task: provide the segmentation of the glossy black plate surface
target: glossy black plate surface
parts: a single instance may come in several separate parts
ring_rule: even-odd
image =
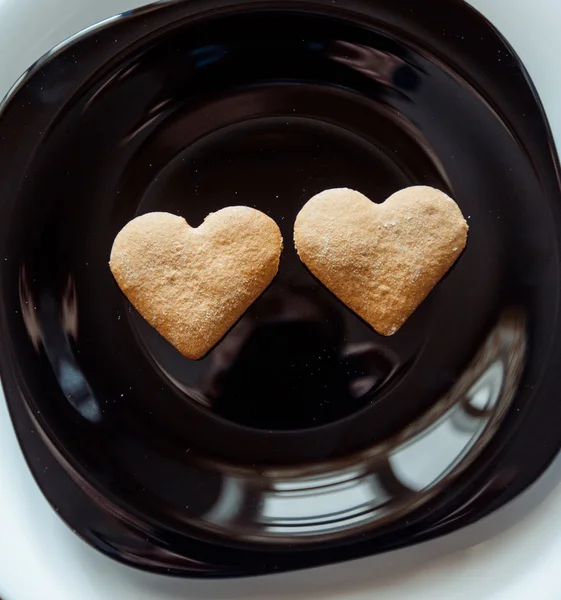
[[[160,4],[109,20],[57,48],[26,73],[3,105],[0,121],[0,328],[0,365],[8,404],[27,460],[46,497],[76,532],[104,552],[138,567],[194,576],[244,575],[310,566],[372,554],[433,537],[475,521],[515,497],[543,472],[560,448],[559,234],[560,228],[558,165],[548,126],[532,86],[516,55],[491,26],[465,3],[451,0],[429,2],[380,0],[333,2],[193,0]],[[277,220],[286,243],[278,278],[221,343],[202,362],[185,360],[142,320],[121,295],[106,264],[114,236],[132,217],[158,209],[180,214],[195,226],[210,212],[232,204],[253,205]],[[452,194],[471,224],[469,245],[457,265],[395,337],[383,339],[340,304],[300,263],[291,244],[294,218],[305,201],[324,188],[350,186],[380,202],[402,186],[428,184]]]

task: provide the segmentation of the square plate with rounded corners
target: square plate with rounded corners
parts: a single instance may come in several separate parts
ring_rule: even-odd
[[[558,317],[559,184],[557,159],[541,104],[518,57],[489,23],[462,1],[432,1],[438,20],[414,1],[334,2],[195,0],[154,5],[103,23],[57,47],[26,73],[1,107],[0,146],[6,175],[0,182],[0,329],[0,364],[8,403],[22,447],[43,493],[75,531],[103,552],[141,568],[194,576],[231,576],[300,568],[376,553],[441,535],[482,517],[517,495],[539,476],[559,450],[556,364],[561,352]],[[133,216],[153,210],[177,212],[196,225],[208,212],[236,202],[256,206],[275,218],[289,241],[295,214],[308,197],[325,187],[354,186],[379,202],[396,189],[419,182],[450,191],[471,221],[470,245],[458,265],[396,337],[382,341],[319,286],[287,247],[278,279],[205,360],[194,363],[181,358],[129,308],[106,269],[113,235]]]

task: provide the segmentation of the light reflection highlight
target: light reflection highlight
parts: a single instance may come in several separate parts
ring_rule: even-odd
[[[75,285],[73,278],[69,276],[61,299],[58,303],[49,291],[43,293],[38,302],[34,297],[25,266],[21,266],[19,277],[19,288],[20,302],[24,323],[34,347],[38,352],[42,344],[59,385],[70,405],[84,418],[96,424],[101,421],[102,413],[98,403],[76,360],[71,344],[71,338],[78,339],[78,309]]]

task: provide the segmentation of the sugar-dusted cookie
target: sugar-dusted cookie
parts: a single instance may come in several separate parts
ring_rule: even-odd
[[[298,214],[294,229],[294,240],[300,258],[313,274],[342,301],[382,335],[393,336],[455,262],[466,246],[468,226],[457,204],[443,192],[429,187],[417,186],[402,190],[393,195],[382,204],[375,204],[358,192],[347,189],[334,189],[325,191],[312,198]]]
[[[198,228],[191,228],[183,218],[167,213],[152,213],[141,216],[128,223],[116,237],[111,253],[110,268],[120,288],[141,315],[187,358],[196,359],[203,357],[235,323],[271,282],[277,273],[282,249],[282,238],[278,227],[274,221],[260,211],[247,207],[229,207],[209,215]]]

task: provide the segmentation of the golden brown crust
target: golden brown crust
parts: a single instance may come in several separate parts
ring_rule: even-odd
[[[294,229],[295,246],[301,259],[315,276],[331,290],[334,294],[382,335],[394,335],[455,262],[466,246],[468,226],[457,204],[441,191],[426,186],[417,186],[401,190],[378,206],[358,192],[347,189],[327,190],[313,197],[298,214]]]
[[[183,218],[167,213],[149,213],[134,219],[123,228],[114,241],[110,259],[110,268],[120,288],[141,315],[186,357],[196,359],[203,357],[235,323],[266,288],[277,274],[282,246],[281,232],[275,222],[260,211],[247,207],[230,207],[208,215],[201,227],[191,228]]]

